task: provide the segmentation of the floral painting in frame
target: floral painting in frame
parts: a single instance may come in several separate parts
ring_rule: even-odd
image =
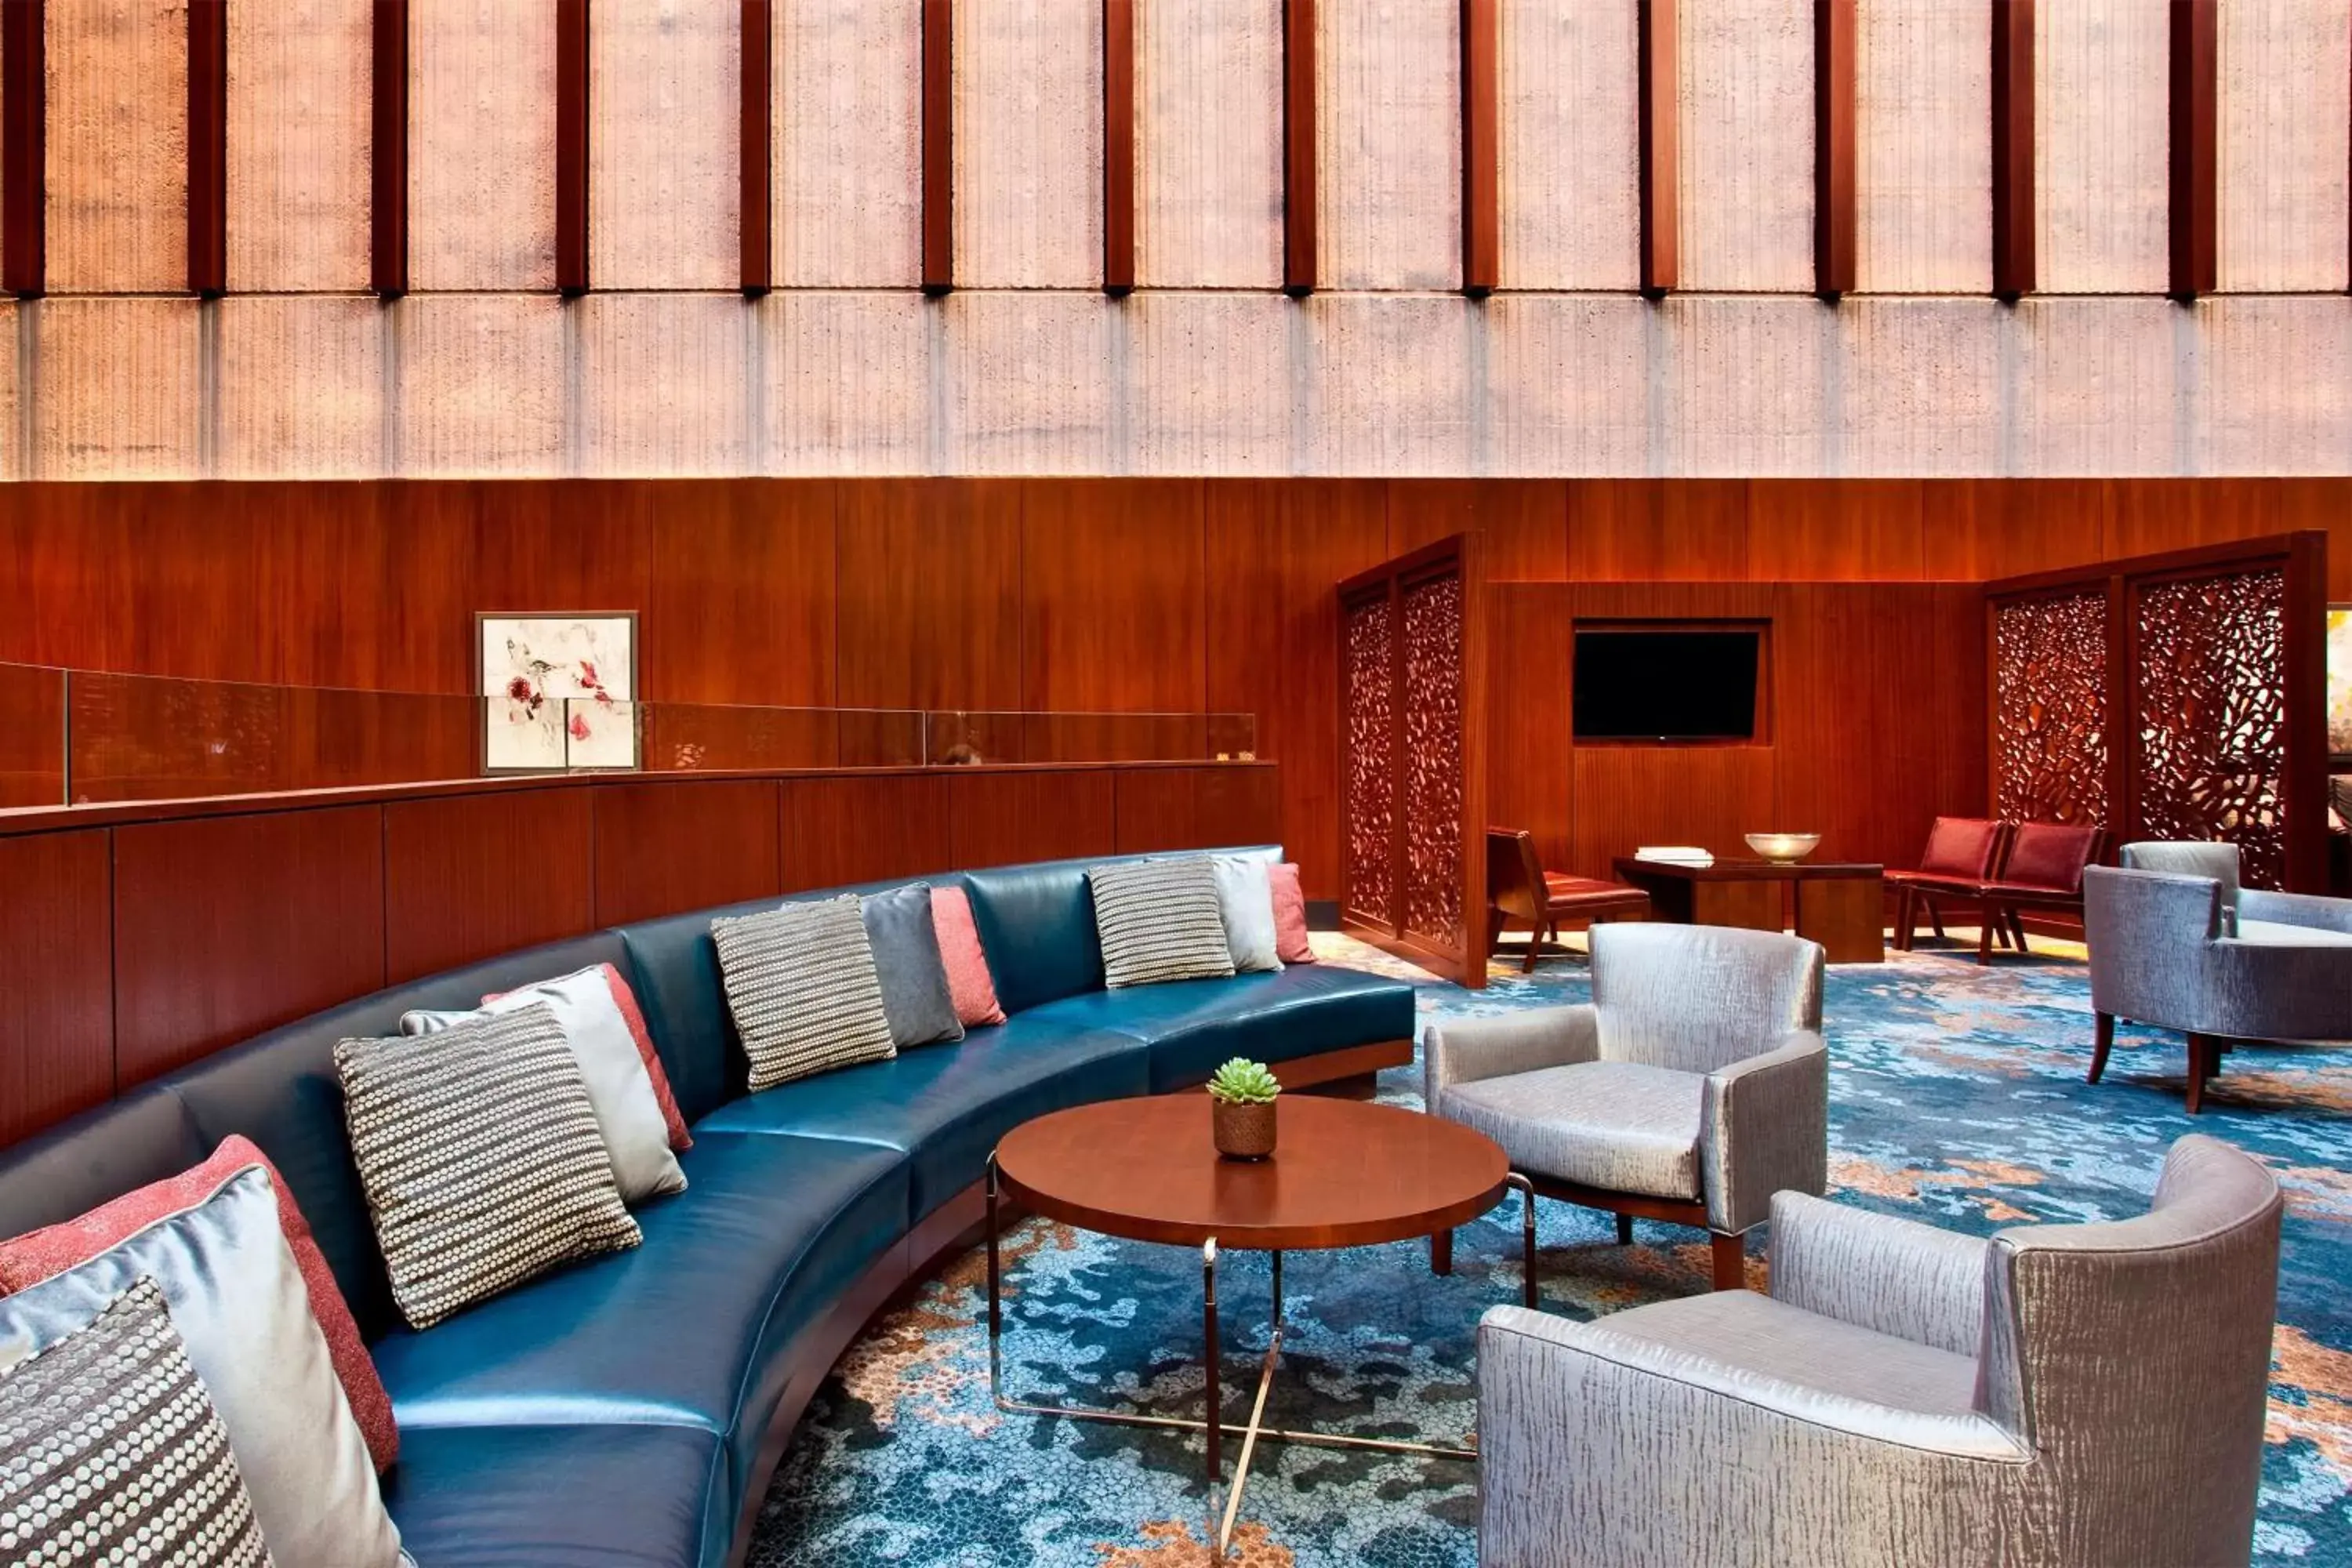
[[[636,620],[635,614],[521,615],[482,613],[477,616],[478,689],[484,700],[484,771],[488,773],[553,772],[583,769],[631,770],[640,765],[634,700]]]
[[[2326,616],[2326,668],[2327,748],[2336,767],[2352,764],[2352,605],[2330,605]]]

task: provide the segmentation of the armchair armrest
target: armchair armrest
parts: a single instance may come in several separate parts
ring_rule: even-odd
[[[1599,1041],[1597,1012],[1591,1005],[1517,1011],[1508,1015],[1431,1025],[1424,1038],[1424,1100],[1430,1112],[1443,1114],[1442,1101],[1445,1089],[1465,1083],[1598,1059]]]
[[[2241,889],[2237,904],[2239,918],[2352,934],[2352,900],[2259,889]]]
[[[1706,1076],[1703,1096],[1700,1148],[1702,1185],[1710,1228],[1724,1234],[1738,1234],[1767,1218],[1773,1193],[1786,1188],[1818,1194],[1826,1188],[1827,1137],[1827,1058],[1821,1036],[1802,1028],[1785,1034],[1775,1049],[1726,1066]]]
[[[1906,1340],[1968,1356],[1980,1353],[1989,1241],[1784,1191],[1771,1198],[1770,1289],[1774,1298],[1796,1308]]]
[[[2352,945],[2283,945],[2223,939],[2208,944],[2199,972],[2199,1004],[2195,1021],[2184,1026],[2198,1032],[2243,1039],[2286,1042],[2352,1040]]]

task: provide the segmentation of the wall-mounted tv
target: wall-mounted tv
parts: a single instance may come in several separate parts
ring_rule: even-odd
[[[1662,623],[1639,626],[1577,627],[1573,645],[1572,731],[1577,742],[1727,742],[1756,740],[1764,634],[1760,626]]]

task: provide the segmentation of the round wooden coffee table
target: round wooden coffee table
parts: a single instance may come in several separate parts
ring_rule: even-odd
[[[1225,1559],[1256,1441],[1268,1439],[1458,1459],[1475,1458],[1470,1447],[1265,1427],[1262,1417],[1283,1342],[1282,1260],[1284,1251],[1391,1243],[1444,1233],[1489,1210],[1514,1187],[1522,1193],[1525,1277],[1532,1290],[1534,1253],[1533,1199],[1495,1142],[1460,1124],[1391,1107],[1322,1097],[1285,1094],[1278,1102],[1276,1151],[1262,1163],[1219,1157],[1211,1140],[1211,1100],[1198,1091],[1098,1103],[1049,1114],[1014,1128],[999,1144],[988,1165],[987,1276],[990,1381],[995,1405],[1007,1412],[1204,1433],[1211,1497],[1222,1479],[1223,1419],[1216,1283],[1219,1249],[1265,1250],[1272,1254],[1271,1332],[1222,1521],[1213,1518],[1216,1559]],[[1206,1409],[1203,1420],[1044,1404],[1008,1398],[1001,1380],[1000,1205],[1007,1201],[1048,1218],[1123,1239],[1200,1247],[1202,1253]]]

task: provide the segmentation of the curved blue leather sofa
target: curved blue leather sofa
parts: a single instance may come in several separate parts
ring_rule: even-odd
[[[428,1567],[720,1564],[740,1556],[772,1468],[815,1384],[867,1318],[971,1231],[987,1153],[1018,1122],[1070,1105],[1193,1085],[1234,1053],[1281,1064],[1294,1087],[1409,1060],[1415,1004],[1410,985],[1329,965],[1106,993],[1084,860],[931,876],[967,890],[1008,1022],[939,1046],[744,1096],[746,1074],[707,929],[713,916],[772,906],[775,900],[620,926],[404,984],[298,1022],[209,1058],[0,1155],[0,1237],[56,1222],[195,1163],[231,1133],[252,1138],[285,1174],[372,1347],[401,1425],[401,1458],[385,1480],[386,1500],[412,1552]],[[407,1008],[473,1006],[483,994],[603,961],[616,963],[634,987],[695,1142],[680,1158],[690,1188],[638,1208],[643,1246],[543,1277],[421,1334],[400,1325],[345,1138],[331,1047],[343,1037],[390,1034]],[[807,900],[900,885],[902,880],[793,894]]]

